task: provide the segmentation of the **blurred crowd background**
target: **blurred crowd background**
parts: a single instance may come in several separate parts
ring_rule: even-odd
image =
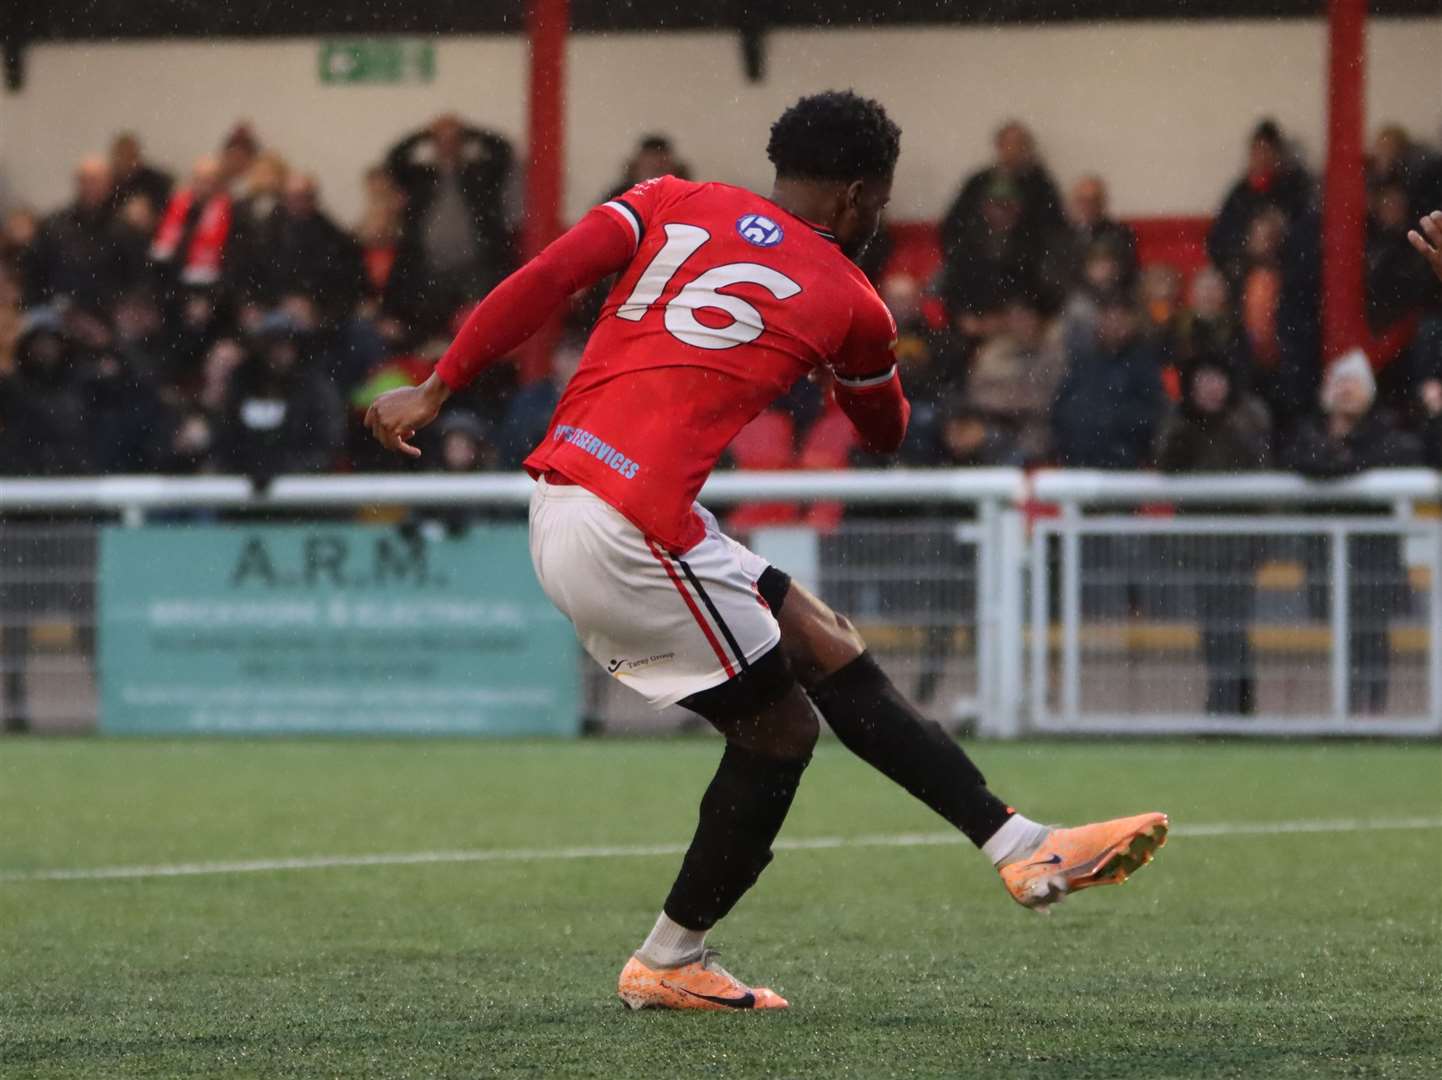
[[[524,383],[515,364],[500,364],[451,401],[416,463],[379,451],[359,423],[377,393],[424,379],[470,307],[517,265],[521,204],[516,153],[507,138],[448,113],[403,136],[362,174],[366,206],[356,222],[336,221],[305,161],[289,161],[267,147],[264,131],[240,121],[179,175],[150,160],[136,135],[119,132],[106,150],[75,164],[73,191],[55,193],[54,205],[6,207],[0,240],[0,475],[54,476],[123,473],[238,473],[258,478],[329,471],[514,469],[540,437],[602,303],[604,286],[573,299],[548,377]],[[1238,124],[1238,176],[1211,219],[1201,265],[1140,258],[1136,229],[1110,214],[1105,166],[1059,187],[1025,121],[999,123],[990,165],[958,180],[954,202],[921,239],[939,258],[917,260],[917,223],[883,232],[860,260],[899,322],[898,355],[915,420],[896,463],[912,467],[990,465],[1225,471],[1280,467],[1328,477],[1383,465],[1442,465],[1442,291],[1405,238],[1420,213],[1442,206],[1442,155],[1395,125],[1372,135],[1365,282],[1370,345],[1343,358],[1321,356],[1319,189],[1277,122]],[[726,464],[751,469],[832,468],[889,464],[866,459],[821,377],[803,382],[738,437]],[[688,175],[682,133],[646,135],[610,177],[592,177],[597,202],[658,174]],[[750,510],[766,520],[793,520],[800,508],[773,505]]]

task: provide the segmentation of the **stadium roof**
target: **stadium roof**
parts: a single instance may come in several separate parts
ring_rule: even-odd
[[[200,37],[233,37],[380,34],[519,33],[525,29],[526,0],[362,0],[266,0],[228,5],[208,0],[6,0],[0,8],[0,42],[10,89],[21,85],[23,48],[36,41]],[[754,39],[770,28],[794,26],[849,27],[885,24],[1051,22],[1132,19],[1277,18],[1314,17],[1326,11],[1324,0],[757,0],[571,0],[572,28],[579,32],[732,28]],[[1385,15],[1436,14],[1440,0],[1381,0],[1370,5],[1372,13]]]

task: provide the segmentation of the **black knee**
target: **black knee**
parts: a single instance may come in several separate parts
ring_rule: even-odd
[[[716,726],[722,727],[740,717],[756,716],[776,706],[797,684],[789,662],[779,644],[724,683],[684,698],[678,703],[702,716]]]

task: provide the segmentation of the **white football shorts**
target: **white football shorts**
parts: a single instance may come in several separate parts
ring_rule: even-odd
[[[545,593],[571,621],[585,650],[613,676],[637,691],[659,709],[723,683],[750,666],[780,641],[780,625],[756,588],[768,562],[720,531],[716,518],[698,504],[694,507],[706,525],[706,537],[679,557],[669,553],[608,504],[579,485],[553,485],[540,478],[529,506],[529,541],[533,565]]]

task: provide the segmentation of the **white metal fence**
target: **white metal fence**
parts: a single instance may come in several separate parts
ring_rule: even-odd
[[[1282,474],[1188,476],[999,470],[717,474],[702,495],[719,513],[744,502],[844,503],[833,523],[758,528],[742,538],[857,622],[902,689],[944,721],[974,720],[981,733],[1010,738],[1028,732],[1418,735],[1442,732],[1442,519],[1434,513],[1442,482],[1431,470],[1398,470],[1320,485]],[[283,477],[259,493],[243,478],[118,477],[95,480],[0,480],[0,670],[5,686],[0,718],[27,707],[38,727],[87,727],[94,724],[93,659],[96,530],[107,521],[133,525],[206,515],[349,521],[363,508],[407,506],[440,515],[458,508],[519,517],[532,485],[523,475]],[[585,713],[608,731],[667,727],[688,721],[681,709],[658,716],[588,661]]]

